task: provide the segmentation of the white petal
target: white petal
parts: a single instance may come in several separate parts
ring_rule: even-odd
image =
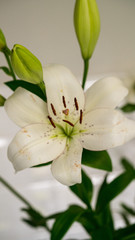
[[[53,176],[61,183],[65,185],[69,186],[73,185],[77,183],[81,183],[81,161],[82,151],[82,147],[79,141],[75,139],[72,139],[68,147],[66,147],[66,148],[62,155],[55,160],[53,162],[51,168]]]
[[[119,111],[113,110],[102,109],[98,109],[85,114],[81,128],[81,129],[85,129],[86,132],[82,133],[81,138],[83,147],[90,150],[103,150],[111,148],[116,147],[123,144],[128,141],[134,137],[135,137],[135,121],[130,120],[124,117]]]
[[[37,123],[46,122],[46,119],[48,112],[46,103],[44,101],[34,94],[22,88],[17,88],[17,90],[6,100],[5,105],[4,105],[8,115],[15,123],[21,127],[23,127],[29,124],[33,123]]]
[[[69,109],[69,114],[73,112],[75,112],[78,117],[79,113],[79,110],[84,108],[84,94],[80,84],[79,83],[74,76],[70,71],[70,70],[65,67],[61,65],[57,65],[53,64],[52,65],[48,65],[44,70],[44,80],[47,92],[47,94],[48,108],[49,114],[54,120],[55,118],[54,114],[52,110],[51,104],[53,104],[54,108],[58,117],[62,118],[66,115],[63,114],[63,110],[68,109]],[[76,98],[78,103],[79,109],[77,112],[75,109],[75,104],[74,99]],[[64,97],[66,105],[67,106],[64,106],[63,97]]]
[[[86,112],[93,110],[96,108],[114,108],[119,105],[119,104],[128,93],[128,92],[127,88],[125,88],[120,80],[114,77],[108,77],[110,78],[105,78],[100,80],[95,83],[87,90],[85,95],[86,97],[86,107],[85,105]]]
[[[65,138],[61,138],[57,136],[57,132],[51,125],[43,124],[34,124],[27,126],[17,133],[13,140],[9,146],[8,151],[8,157],[9,159],[12,163],[16,171],[17,171],[36,165],[48,162],[53,160],[56,158],[63,152],[66,145],[66,140]]]

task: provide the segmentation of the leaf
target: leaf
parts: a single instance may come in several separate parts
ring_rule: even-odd
[[[94,213],[90,210],[88,209],[82,213],[77,220],[77,222],[79,222],[84,228],[87,232],[89,234],[90,234],[98,227],[97,222],[94,217]]]
[[[5,82],[5,83],[8,87],[14,91],[19,87],[21,87],[33,93],[38,96],[44,101],[46,102],[46,97],[43,93],[41,89],[37,84],[33,84],[22,80],[17,80],[13,81]]]
[[[1,95],[0,96],[0,108],[2,105],[3,107],[6,100],[6,98]]]
[[[109,203],[111,201],[125,189],[132,181],[135,177],[135,174],[134,169],[129,169],[127,170],[117,177],[111,182],[109,184],[105,182],[107,181],[105,179],[104,182],[102,186],[101,185],[101,190],[99,192],[96,207],[96,211],[99,212],[103,210]]]
[[[8,67],[3,66],[1,67],[0,68],[0,69],[4,71],[4,73],[10,76],[12,76],[12,75]]]
[[[106,152],[108,151],[91,151],[84,149],[83,148],[82,160],[82,164],[83,164],[90,167],[104,170],[108,171],[112,171],[112,166],[111,159],[108,153]]]
[[[57,217],[55,222],[54,223],[51,233],[51,240],[55,240],[57,239],[61,240],[71,226],[79,217],[79,216],[86,210],[81,207],[76,205],[73,205],[71,206],[64,212]]]
[[[46,163],[45,163],[33,166],[32,167],[32,168],[41,167],[47,166],[51,164],[53,162],[51,161]]]
[[[135,224],[133,224],[127,227],[123,228],[122,228],[116,231],[115,230],[114,240],[134,240],[135,238]]]
[[[90,207],[90,203],[92,196],[93,191],[93,187],[92,183],[90,179],[82,169],[82,182],[81,184],[77,184],[70,187],[70,190],[84,202],[88,207],[88,208]]]
[[[131,103],[125,105],[120,109],[124,112],[129,113],[135,111],[135,104],[129,104]]]
[[[120,212],[120,214],[124,221],[127,227],[128,226],[130,225],[130,222],[126,213],[124,212]]]
[[[129,206],[126,204],[122,203],[121,206],[127,213],[133,216],[135,216],[135,209],[133,209]]]
[[[102,240],[100,239],[107,240],[113,240],[113,234],[111,230],[108,226],[104,226],[100,228],[97,228],[92,234],[92,240]]]
[[[131,172],[134,168],[134,167],[127,159],[123,158],[121,159],[121,163],[125,169],[130,171],[131,169]]]
[[[32,208],[22,208],[21,210],[27,213],[27,214],[29,218],[28,219],[26,218],[21,219],[26,223],[32,226],[33,227],[42,227],[47,228],[46,218],[39,213],[39,212]]]

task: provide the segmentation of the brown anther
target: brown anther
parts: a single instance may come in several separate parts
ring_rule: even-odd
[[[83,112],[84,111],[80,110],[80,121],[79,119],[81,125],[83,117]]]
[[[62,96],[62,99],[64,107],[66,108],[66,103],[65,98],[66,97]]]
[[[77,111],[79,108],[78,103],[76,98],[74,98],[74,101],[76,109]]]
[[[67,123],[71,126],[74,127],[74,124],[67,120],[62,120]]]
[[[53,127],[56,128],[56,127],[51,117],[49,115],[48,118]]]
[[[68,115],[69,113],[69,109],[66,109],[62,111],[65,115]]]
[[[53,114],[56,116],[56,111],[52,103],[51,102],[51,106]]]

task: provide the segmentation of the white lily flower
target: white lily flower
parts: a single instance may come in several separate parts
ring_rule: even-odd
[[[96,151],[109,149],[123,144],[135,136],[135,122],[126,118],[118,111],[114,109],[127,94],[128,90],[124,87],[119,79],[111,77],[100,80],[94,84],[84,93],[79,83],[70,71],[66,67],[59,65],[48,65],[44,70],[44,79],[46,87],[47,97],[47,104],[37,96],[26,90],[21,88],[17,89],[12,96],[9,97],[5,103],[5,108],[10,118],[22,128],[16,135],[9,146],[8,151],[8,157],[15,169],[17,171],[40,164],[54,160],[51,166],[53,176],[61,183],[69,186],[77,183],[81,183],[81,158],[83,148]]]

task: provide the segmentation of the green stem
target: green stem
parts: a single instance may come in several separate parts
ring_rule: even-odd
[[[82,88],[84,89],[87,77],[89,66],[89,59],[85,59],[87,60],[84,60],[84,70],[83,75]]]
[[[19,199],[29,207],[32,208],[31,204],[23,197],[10,185],[9,186],[9,182],[8,184],[2,177],[0,177],[0,181],[7,189],[8,187],[9,192],[10,191]]]
[[[7,52],[5,51],[3,51],[4,54],[6,59],[11,73],[14,81],[15,79],[16,81],[16,77],[13,70],[9,56]]]

